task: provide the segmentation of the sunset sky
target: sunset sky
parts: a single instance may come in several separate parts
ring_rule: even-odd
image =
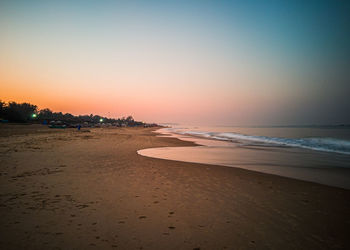
[[[29,102],[44,108],[76,114],[98,114],[113,117],[132,115],[138,120],[150,122],[167,122],[218,125],[266,125],[350,123],[350,5],[342,1],[251,1],[101,1],[6,1],[0,0],[0,100],[5,101]]]

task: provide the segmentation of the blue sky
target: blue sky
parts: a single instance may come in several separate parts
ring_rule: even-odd
[[[219,123],[229,125],[303,124],[350,123],[350,105],[347,99],[350,92],[348,71],[350,35],[349,6],[345,1],[0,1],[0,30],[3,40],[0,46],[0,73],[4,76],[1,80],[0,99],[36,102],[40,106],[75,113],[87,113],[92,112],[119,116],[131,113],[135,116],[148,121],[167,122]]]

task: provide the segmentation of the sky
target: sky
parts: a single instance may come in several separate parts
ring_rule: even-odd
[[[114,117],[132,115],[135,119],[148,122],[212,125],[290,125],[350,123],[350,14],[350,5],[344,1],[233,1],[206,0],[188,1],[90,1],[8,1],[0,0],[0,101],[32,102],[42,108],[75,114],[96,114]]]

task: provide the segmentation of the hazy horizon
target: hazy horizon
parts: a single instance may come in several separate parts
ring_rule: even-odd
[[[184,123],[232,126],[350,124],[350,104],[348,97],[350,90],[350,74],[348,70],[350,54],[350,4],[339,1],[293,1],[289,2],[271,1],[264,3],[256,1],[38,1],[0,1],[0,30],[2,38],[0,46],[0,101],[32,102],[42,108],[75,114],[96,114],[112,117],[133,115],[136,120],[161,123]]]

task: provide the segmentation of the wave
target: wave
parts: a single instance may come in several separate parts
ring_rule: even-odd
[[[350,154],[350,141],[341,139],[320,137],[306,138],[290,138],[274,137],[262,136],[248,135],[230,132],[220,133],[222,132],[215,132],[193,131],[189,130],[185,131],[177,129],[172,128],[168,128],[167,131],[172,132],[178,134],[201,137],[205,138],[212,139],[235,142],[241,142],[245,143],[250,142],[261,145],[269,145],[291,147],[303,148],[312,150],[345,154]]]

